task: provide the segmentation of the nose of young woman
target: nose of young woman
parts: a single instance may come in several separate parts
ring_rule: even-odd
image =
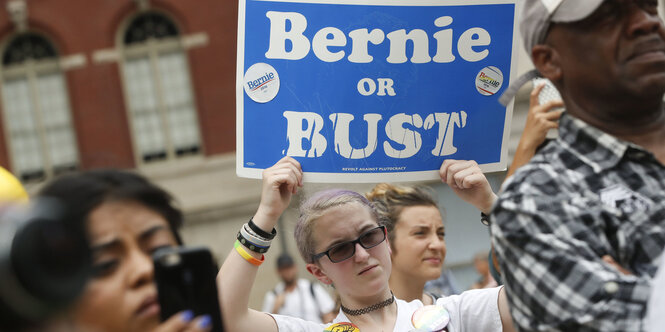
[[[430,248],[435,249],[440,249],[444,247],[445,245],[445,243],[443,239],[439,237],[441,235],[436,234],[432,234],[430,237],[429,246]]]
[[[367,261],[370,255],[369,252],[358,243],[356,243],[355,246],[355,251],[354,258],[355,262],[359,263],[363,263]]]

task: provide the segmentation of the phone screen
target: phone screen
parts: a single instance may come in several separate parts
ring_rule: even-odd
[[[159,301],[161,309],[161,317],[163,321],[180,311],[190,310],[197,316],[206,314],[212,318],[212,332],[222,332],[223,328],[216,281],[217,267],[209,250],[201,247],[177,247],[160,250],[154,254],[153,259]]]

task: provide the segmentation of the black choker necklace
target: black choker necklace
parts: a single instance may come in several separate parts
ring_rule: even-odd
[[[359,309],[354,310],[346,308],[344,305],[341,305],[341,310],[347,315],[356,316],[368,313],[379,309],[387,306],[391,304],[396,300],[391,290],[391,297],[385,300],[367,307]]]

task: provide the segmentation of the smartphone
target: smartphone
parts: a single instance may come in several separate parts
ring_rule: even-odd
[[[563,100],[560,94],[556,88],[550,80],[545,78],[533,78],[533,84],[534,88],[540,84],[544,83],[545,85],[541,91],[538,96],[538,101],[540,105],[541,105],[553,100]],[[558,137],[558,129],[552,129],[548,131],[546,137],[549,139],[554,139]],[[560,110],[563,108],[555,108],[551,110]]]
[[[539,94],[538,99],[541,105],[548,102],[552,100],[563,100],[560,94],[556,88],[551,81],[545,78],[535,78],[533,81],[534,88],[540,84],[544,83],[545,85]]]
[[[178,312],[185,310],[192,310],[195,316],[208,315],[212,318],[212,332],[223,332],[223,327],[216,282],[216,277],[218,269],[211,253],[207,248],[199,247],[174,247],[158,250],[153,256],[153,261],[162,321],[166,320]]]

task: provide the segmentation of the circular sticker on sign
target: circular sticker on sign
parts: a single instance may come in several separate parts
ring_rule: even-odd
[[[436,332],[437,331],[442,331],[448,324],[450,320],[450,316],[447,310],[443,306],[435,305],[428,305],[416,310],[412,316],[412,323],[415,328],[419,330]]]
[[[256,63],[248,68],[244,76],[244,89],[247,95],[254,101],[260,103],[265,103],[274,99],[278,92],[280,87],[280,80],[277,72],[271,65],[264,63]]]
[[[502,85],[503,81],[503,75],[501,71],[497,67],[489,66],[484,68],[478,73],[475,81],[477,90],[481,94],[487,96],[491,96],[498,92]]]
[[[341,323],[337,323],[330,326],[326,328],[323,332],[360,332],[360,330],[357,326],[352,323],[348,322],[345,322]]]

